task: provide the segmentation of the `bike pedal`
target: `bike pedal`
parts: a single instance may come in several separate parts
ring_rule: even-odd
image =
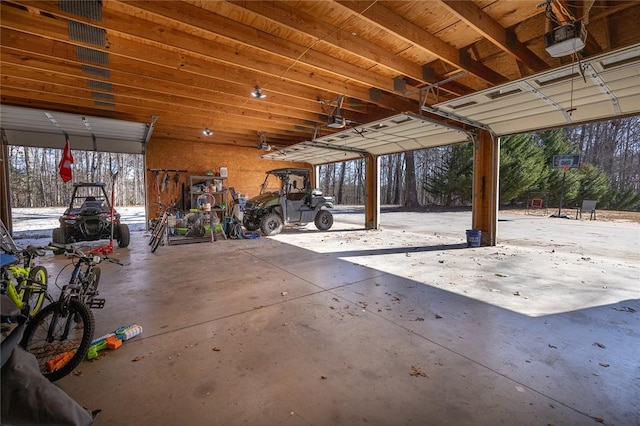
[[[95,298],[91,300],[88,305],[90,309],[100,309],[104,307],[106,300],[106,299],[99,298]]]

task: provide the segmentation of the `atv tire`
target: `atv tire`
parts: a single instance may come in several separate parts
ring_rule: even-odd
[[[124,224],[118,224],[116,230],[115,230],[117,238],[118,246],[121,248],[125,248],[129,245],[130,241],[130,231],[128,225]]]
[[[329,230],[332,226],[333,222],[333,218],[332,213],[328,210],[318,210],[314,222],[317,229],[324,231]]]
[[[66,244],[65,234],[65,230],[61,228],[54,228],[52,232],[52,242],[58,244]],[[63,253],[64,253],[64,249],[54,249],[53,251],[54,255],[59,255]]]
[[[258,230],[260,227],[260,223],[249,220],[244,220],[243,223],[244,227],[249,231],[252,232]]]
[[[265,236],[273,236],[278,234],[282,231],[283,223],[281,217],[276,213],[269,213],[263,217],[260,228],[262,232]]]

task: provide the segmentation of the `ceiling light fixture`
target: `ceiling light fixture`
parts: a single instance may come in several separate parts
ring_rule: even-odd
[[[206,136],[210,136],[214,133],[208,128],[206,128],[203,130],[203,134]]]
[[[266,94],[262,93],[261,89],[259,86],[255,86],[255,88],[251,93],[251,97],[255,98],[256,99],[262,99],[266,98]]]

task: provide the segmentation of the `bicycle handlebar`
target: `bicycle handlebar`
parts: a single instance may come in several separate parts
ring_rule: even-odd
[[[36,256],[44,256],[45,254],[45,250],[48,248],[46,247],[29,245],[22,251],[23,255]]]
[[[98,264],[102,261],[107,261],[111,263],[115,263],[121,266],[125,266],[117,259],[108,257],[107,255],[100,256],[94,253],[86,253],[72,245],[63,244],[51,242],[49,245],[52,248],[58,249],[62,249],[66,252],[64,253],[70,255]]]

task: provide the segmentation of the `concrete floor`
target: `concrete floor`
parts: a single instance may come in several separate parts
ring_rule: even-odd
[[[382,231],[363,231],[361,212],[336,213],[334,229],[321,234],[312,227],[288,229],[278,237],[161,247],[151,255],[145,232],[133,232],[131,247],[115,253],[127,266],[103,265],[101,295],[108,300],[104,309],[95,311],[97,336],[133,322],[143,325],[144,333],[95,361],[84,361],[75,373],[56,383],[89,409],[104,410],[96,424],[113,425],[369,425],[583,425],[587,424],[640,425],[640,225],[501,214],[499,246],[466,249],[464,232],[471,222],[470,213],[384,213]],[[54,278],[66,260],[48,255],[45,262]]]

